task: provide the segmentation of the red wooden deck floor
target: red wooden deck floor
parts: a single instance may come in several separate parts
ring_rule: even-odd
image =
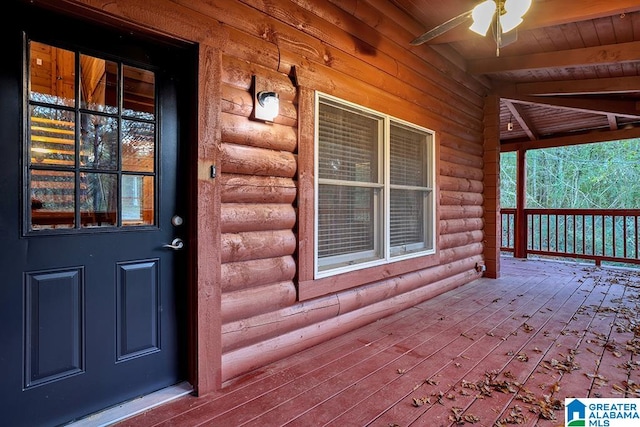
[[[564,426],[564,397],[640,397],[640,272],[581,265],[503,258],[502,276],[499,280],[482,279],[287,358],[229,383],[223,390],[204,397],[184,397],[121,422],[118,426],[323,426],[447,426],[451,425],[486,426]]]

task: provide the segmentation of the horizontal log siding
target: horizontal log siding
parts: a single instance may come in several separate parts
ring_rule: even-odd
[[[279,48],[280,62],[274,69],[272,47],[257,43],[268,55],[260,60],[244,48],[251,43],[234,30],[229,35],[241,47],[226,47],[223,66],[222,107],[222,249],[222,305],[223,379],[230,379],[327,337],[374,318],[350,315],[357,312],[391,312],[401,309],[393,300],[412,292],[425,297],[476,278],[475,264],[482,261],[482,200],[483,182],[482,111],[484,86],[474,81],[457,82],[416,55],[405,55],[398,59],[398,48],[370,28],[350,35],[338,26],[355,19],[349,12],[334,6],[319,8],[308,2],[281,2],[269,9],[261,2],[245,1],[251,6],[276,18],[278,22],[237,5],[223,13],[230,14],[237,6],[246,19],[230,18],[239,30],[259,35]],[[345,98],[436,130],[439,144],[439,198],[442,211],[438,241],[441,265],[379,280],[345,291],[297,302],[295,298],[295,247],[291,240],[295,230],[293,211],[296,204],[295,184],[299,168],[296,132],[297,116],[294,88],[287,76],[294,69],[300,84]],[[249,91],[252,73],[265,77],[281,97],[281,113],[272,126],[249,121],[253,100]],[[292,20],[305,20],[304,33],[290,27]],[[354,37],[379,41],[378,47],[354,41]],[[427,56],[442,65],[448,62],[429,50]],[[213,5],[196,5],[199,10],[211,14]]]
[[[314,2],[302,0],[208,2],[189,0],[126,1],[86,0],[62,0],[66,3],[91,8],[154,32],[220,48],[221,69],[219,91],[198,94],[199,103],[219,102],[220,114],[215,116],[220,138],[217,162],[219,174],[214,183],[220,188],[217,207],[198,202],[199,219],[219,214],[219,254],[211,258],[212,266],[199,256],[200,267],[220,271],[221,308],[221,381],[229,380],[274,360],[410,306],[479,277],[474,267],[483,260],[483,102],[488,83],[467,75],[458,66],[427,45],[411,47],[409,41],[424,30],[389,2],[377,0]],[[350,289],[301,301],[295,296],[300,264],[310,265],[310,260],[298,261],[296,243],[308,238],[297,234],[297,229],[313,230],[312,210],[299,208],[301,203],[313,203],[312,174],[300,174],[298,140],[310,141],[309,135],[298,136],[298,123],[314,117],[298,117],[298,96],[317,90],[329,93],[436,131],[437,153],[438,251],[435,262],[408,261],[401,268],[391,265],[362,273],[366,283]],[[281,110],[273,125],[249,120],[252,108],[251,75],[258,75],[280,94]],[[209,128],[212,124],[204,106],[200,106],[199,125]],[[312,164],[305,164],[303,170],[312,171]],[[198,247],[200,252],[208,253],[209,248]],[[305,155],[305,162],[313,161],[312,156]]]
[[[293,204],[296,199],[297,143],[297,113],[293,101],[297,92],[289,78],[276,70],[277,64],[267,62],[273,69],[232,56],[238,52],[231,50],[222,57],[221,173],[218,180],[221,186],[221,223],[222,257],[220,286],[222,291],[221,314],[223,329],[226,324],[249,319],[292,306],[296,303],[297,293],[293,280],[296,274],[294,227],[296,223],[296,212]],[[272,125],[249,119],[254,105],[251,90],[253,74],[260,76],[266,89],[278,92],[280,99],[280,113]],[[262,41],[245,44],[260,46]],[[223,349],[228,346],[223,336]],[[270,43],[265,49],[269,51],[273,48]]]
[[[286,280],[292,273],[289,255],[296,252],[290,241],[296,227],[286,228],[291,218],[285,211],[298,204],[292,197],[297,172],[296,103],[286,79],[294,67],[302,85],[352,100],[436,130],[438,135],[442,184],[438,194],[442,205],[463,208],[482,205],[482,115],[484,85],[468,78],[459,83],[447,75],[451,73],[464,74],[430,50],[426,56],[435,61],[426,61],[419,56],[405,55],[399,61],[397,46],[362,24],[356,27],[364,33],[350,34],[335,25],[348,25],[356,19],[349,12],[333,6],[319,8],[308,2],[282,2],[268,9],[262,2],[246,0],[252,11],[238,4],[224,11],[211,5],[194,5],[201,12],[228,16],[227,24],[233,22],[235,29],[262,36],[263,40],[248,41],[235,31],[230,31],[230,40],[239,40],[241,47],[226,46],[223,66],[222,183],[222,254],[223,379],[230,379],[278,357],[263,350],[270,342],[287,342],[276,354],[285,355],[297,350],[298,343],[289,342],[286,337],[308,328],[320,337],[336,332],[324,330],[336,319],[344,318],[351,312],[380,304],[386,307],[395,296],[429,285],[435,289],[447,283],[452,287],[477,277],[474,266],[482,260],[482,212],[471,209],[467,215],[449,221],[444,214],[440,224],[440,266],[375,281],[347,291],[299,302],[291,301],[288,285],[296,282]],[[275,124],[267,128],[247,120],[253,105],[249,90],[251,73],[262,75],[280,94],[283,108]],[[266,40],[279,48],[280,63],[273,69],[273,48],[262,43]],[[304,20],[303,32],[291,27],[292,19]],[[253,49],[267,51],[266,58],[256,59]],[[367,47],[359,40],[378,41],[380,45]],[[277,249],[264,250],[271,237]],[[390,98],[399,109],[386,111]],[[249,365],[240,354],[251,354]],[[267,13],[276,18],[276,22],[259,13]],[[259,297],[264,292],[271,292],[271,298]],[[357,326],[346,320],[344,328]],[[296,197],[314,198],[312,193]],[[239,21],[236,10],[246,18]],[[263,233],[278,233],[267,237]]]
[[[406,292],[399,292],[384,301],[370,304],[334,317],[328,318],[290,332],[283,331],[275,337],[263,340],[252,346],[247,346],[223,353],[223,378],[233,378],[262,366],[265,361],[274,361],[322,342],[328,339],[336,337],[346,332],[415,305],[419,301],[423,301],[455,288],[471,281],[478,276],[469,271],[468,266],[472,264],[475,259],[468,259],[465,272],[453,275],[447,274],[445,278],[430,278],[428,272],[418,273],[421,284],[433,280],[429,286],[422,286]],[[344,298],[351,300],[356,299],[360,296],[351,290]],[[392,286],[391,282],[381,282],[381,286],[385,287]]]

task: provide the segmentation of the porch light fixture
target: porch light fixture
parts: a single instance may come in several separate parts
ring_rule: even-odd
[[[254,75],[252,84],[253,94],[253,111],[252,118],[271,123],[279,113],[279,97],[277,93],[273,91],[261,90],[263,87],[262,81]]]
[[[470,27],[470,29],[480,35],[485,36],[494,19],[497,12],[498,18],[496,21],[497,35],[511,31],[521,24],[523,16],[529,9],[533,0],[486,0],[475,7],[471,12],[473,23]]]

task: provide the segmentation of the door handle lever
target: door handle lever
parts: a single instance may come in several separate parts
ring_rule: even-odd
[[[163,247],[175,250],[179,250],[183,248],[184,247],[184,243],[182,239],[178,238],[174,238],[171,243],[172,244],[164,244]]]

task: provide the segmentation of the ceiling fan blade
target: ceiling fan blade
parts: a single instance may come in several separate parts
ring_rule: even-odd
[[[517,41],[518,39],[518,33],[517,29],[515,29],[507,33],[503,33],[501,37],[501,47],[504,47]]]
[[[501,33],[498,46],[500,48],[510,45],[518,40],[518,29],[514,29],[506,33]],[[496,29],[492,25],[492,32],[494,40],[498,43],[498,38],[496,34]]]
[[[471,18],[472,9],[459,15],[449,20],[426,32],[420,36],[411,41],[410,45],[419,45],[424,43],[439,36],[448,31],[462,24],[466,21]]]

